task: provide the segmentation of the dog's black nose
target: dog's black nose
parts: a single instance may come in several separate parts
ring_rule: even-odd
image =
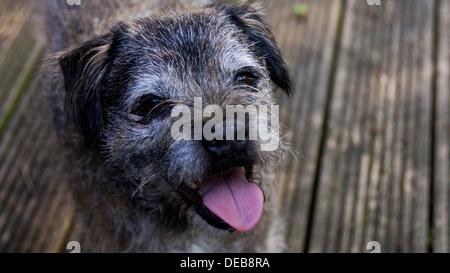
[[[248,126],[243,127],[241,126],[234,126],[238,123],[236,123],[230,128],[233,133],[227,137],[227,123],[223,122],[222,140],[220,140],[215,138],[211,140],[206,139],[203,136],[203,145],[210,154],[219,158],[229,159],[232,160],[237,159],[242,152],[245,152],[248,141]],[[215,130],[215,127],[212,128]]]
[[[209,153],[217,157],[221,157],[221,158],[225,157],[230,159],[235,158],[241,153],[245,151],[247,143],[247,140],[215,140],[217,139],[209,140],[203,139],[202,141],[204,146]]]

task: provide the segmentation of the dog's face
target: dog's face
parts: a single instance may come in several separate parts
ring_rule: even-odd
[[[165,228],[184,225],[212,227],[221,229],[247,231],[256,225],[262,212],[264,199],[264,186],[259,176],[263,167],[278,159],[280,148],[262,152],[260,139],[249,140],[247,129],[245,139],[228,139],[223,129],[223,139],[194,138],[194,105],[200,99],[201,106],[216,105],[223,109],[228,105],[273,105],[273,82],[286,92],[290,92],[290,82],[285,63],[270,31],[259,12],[251,6],[235,7],[214,5],[197,12],[191,12],[175,15],[141,19],[128,23],[119,23],[109,33],[87,42],[78,48],[61,56],[59,63],[64,78],[65,96],[65,111],[68,129],[76,131],[81,152],[95,154],[110,171],[112,187],[117,187],[135,203],[137,207],[158,215]],[[173,127],[179,117],[172,112],[179,105],[183,105],[192,110],[192,140],[182,139],[177,141],[173,136]],[[200,124],[204,125],[210,119],[203,116]],[[225,121],[223,128],[229,126]],[[247,119],[246,124],[253,121]]]

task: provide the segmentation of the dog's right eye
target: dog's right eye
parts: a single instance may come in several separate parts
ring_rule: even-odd
[[[144,117],[155,111],[156,109],[162,105],[163,101],[163,99],[157,96],[156,96],[149,94],[138,98],[133,107],[131,113],[138,116]]]
[[[253,74],[249,72],[242,72],[237,75],[235,81],[240,85],[255,86],[257,81],[257,77]]]

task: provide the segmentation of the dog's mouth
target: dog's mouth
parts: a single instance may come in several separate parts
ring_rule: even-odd
[[[187,201],[193,205],[197,213],[209,224],[217,228],[229,230],[248,231],[254,228],[258,223],[262,214],[264,199],[264,195],[260,187],[251,181],[253,168],[252,166],[232,168],[196,182],[187,184],[183,183],[177,190]]]

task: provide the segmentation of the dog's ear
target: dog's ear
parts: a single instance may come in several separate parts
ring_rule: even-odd
[[[261,9],[254,5],[234,6],[229,6],[216,4],[215,7],[226,14],[231,22],[235,24],[247,37],[249,41],[253,44],[260,55],[265,59],[270,76],[273,82],[276,84],[289,95],[292,91],[292,85],[291,80],[286,63],[283,59],[281,51],[277,45],[274,36],[266,22],[264,14],[260,11]]]
[[[79,148],[86,148],[92,146],[97,140],[101,134],[103,123],[103,118],[100,98],[102,83],[108,67],[108,53],[112,39],[110,35],[106,35],[92,39],[75,49],[62,54],[59,60],[59,64],[64,81],[65,95],[64,109],[66,125],[72,125],[78,130],[79,136]]]

